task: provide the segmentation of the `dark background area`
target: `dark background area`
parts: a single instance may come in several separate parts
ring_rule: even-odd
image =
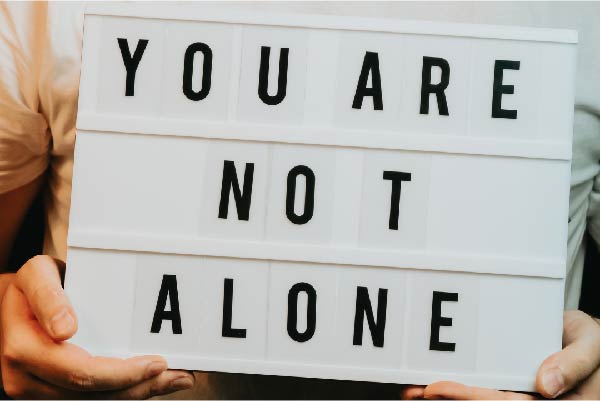
[[[595,245],[594,239],[587,232],[585,239],[587,241],[587,245],[583,277],[582,290],[579,309],[595,317],[599,318],[600,300],[600,260],[599,249]]]
[[[17,236],[15,240],[15,244],[9,259],[8,266],[10,271],[14,272],[30,258],[42,252],[44,229],[43,200],[43,190],[34,201],[26,216]]]

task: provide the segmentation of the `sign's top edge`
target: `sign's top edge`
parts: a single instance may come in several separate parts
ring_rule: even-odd
[[[184,3],[145,3],[99,2],[86,5],[85,15],[113,16],[173,20],[197,21],[306,28],[321,29],[367,31],[390,33],[431,35],[526,41],[550,42],[574,44],[578,43],[578,32],[574,30],[524,27],[505,25],[492,25],[429,21],[423,20],[406,20],[311,14],[254,12],[235,10],[230,6],[208,7],[202,4]]]

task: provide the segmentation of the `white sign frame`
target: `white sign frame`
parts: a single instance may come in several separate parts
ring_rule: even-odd
[[[475,385],[516,390],[533,390],[536,369],[544,357],[561,347],[561,318],[565,272],[573,107],[573,80],[577,34],[572,31],[369,19],[346,17],[254,14],[234,12],[229,8],[207,10],[195,5],[169,5],[95,4],[87,7],[68,248],[66,288],[80,319],[80,329],[73,341],[97,354],[123,356],[145,353],[163,353],[172,368],[385,382],[424,384],[437,380],[453,380]],[[156,283],[139,279],[143,267],[167,272],[166,259],[188,266],[210,263],[234,274],[247,274],[232,267],[232,261],[258,272],[244,281],[268,286],[274,276],[286,284],[289,276],[303,276],[313,266],[343,294],[343,284],[358,285],[354,278],[368,275],[376,287],[398,273],[402,276],[389,302],[403,308],[403,317],[389,326],[401,333],[392,359],[369,350],[347,358],[348,349],[336,349],[337,355],[319,360],[333,340],[325,340],[303,359],[304,349],[270,334],[251,340],[266,346],[260,358],[214,342],[215,352],[188,348],[184,339],[179,347],[135,336],[140,324],[135,311],[142,293],[157,293]],[[141,104],[130,114],[124,100],[110,97],[106,84],[98,85],[103,73],[98,49],[104,49],[101,34],[118,28],[124,19],[134,26],[143,20],[153,24],[151,41],[159,40],[166,24],[195,24],[231,27],[229,76],[242,77],[246,40],[255,40],[244,29],[298,29],[312,34],[305,42],[308,58],[324,58],[324,77],[308,67],[305,78],[318,80],[318,85],[308,86],[302,100],[305,120],[260,117],[262,112],[238,110],[249,102],[239,97],[245,87],[244,78],[230,79],[224,90],[230,98],[222,104],[217,118],[184,118],[162,105]],[[390,38],[418,38],[425,47],[437,41],[470,50],[469,68],[479,65],[472,47],[487,42],[503,55],[516,52],[529,60],[523,70],[540,81],[529,93],[540,103],[531,120],[505,138],[500,134],[513,127],[505,121],[492,123],[473,117],[469,109],[449,134],[441,134],[439,123],[418,123],[400,112],[411,123],[399,123],[395,115],[376,129],[365,128],[371,117],[357,117],[350,127],[338,109],[324,107],[321,98],[337,91],[327,73],[336,73],[327,45],[339,46],[345,35],[356,35],[358,42],[374,45],[383,34]],[[163,149],[169,162],[181,157],[180,170],[155,170],[158,182],[168,183],[168,174],[179,171],[183,174],[170,180],[181,195],[200,198],[200,193],[185,181],[196,177],[184,174],[197,164],[188,164],[191,152],[199,149],[200,161],[220,156],[219,150],[262,155],[261,146],[269,146],[269,164],[256,171],[269,181],[275,165],[294,157],[293,149],[336,149],[331,188],[338,198],[351,200],[331,207],[331,236],[325,242],[309,234],[300,240],[280,227],[266,237],[230,236],[240,225],[221,230],[213,223],[202,220],[208,231],[194,232],[202,216],[187,212],[188,203],[177,204],[181,211],[153,225],[142,220],[152,215],[151,201],[146,205],[135,201],[144,190],[156,194],[143,171],[136,171],[128,157],[138,151],[136,163],[151,167],[148,155]],[[410,168],[428,178],[429,187],[423,207],[428,221],[421,240],[396,249],[386,237],[372,236],[367,220],[347,218],[361,213],[361,193],[377,193],[379,189],[352,185],[350,177],[365,175],[364,168],[382,168],[397,154],[405,154]],[[467,309],[477,314],[475,326],[461,326],[458,331],[478,344],[460,363],[409,351],[426,333],[409,329],[422,323],[415,307],[406,307],[413,298],[428,301],[411,288],[428,288],[428,284],[466,286]],[[486,177],[494,177],[508,188],[520,191],[524,198],[490,199],[474,191],[469,197],[508,206],[520,219],[506,217],[516,228],[512,235],[502,227],[503,219],[492,219],[502,232],[483,230],[491,239],[481,240],[471,228],[486,228],[482,221],[467,219],[462,234],[451,231],[459,221],[443,207],[429,204],[433,189],[450,195],[453,187],[443,185],[445,174],[464,174],[490,192]],[[490,339],[475,331],[494,333],[501,328],[492,318],[478,326],[490,314],[508,317],[511,311],[514,324],[523,324],[526,332],[512,330]],[[443,196],[461,215],[466,197]],[[500,168],[524,180],[520,185],[501,180]],[[476,78],[467,78],[465,89],[456,91],[458,98],[478,85]],[[265,188],[266,214],[277,206]],[[512,299],[499,303],[500,288],[512,291]],[[185,273],[202,281],[217,273]],[[270,314],[265,323],[266,333],[279,317]],[[157,75],[158,80],[169,79],[161,69],[143,79]],[[382,53],[393,48],[388,39],[382,41]],[[478,108],[479,99],[463,99],[469,105]],[[118,180],[141,179],[134,187]],[[280,288],[272,286],[262,291],[277,295]],[[506,339],[506,346],[495,347],[493,340]],[[280,224],[266,215],[264,224]],[[252,305],[269,308],[269,300]],[[117,191],[134,200],[116,198]],[[519,355],[522,368],[512,366]],[[310,92],[323,86],[328,93]],[[402,51],[417,51],[414,43]],[[317,164],[329,158],[315,155]],[[555,83],[550,89],[543,80]]]

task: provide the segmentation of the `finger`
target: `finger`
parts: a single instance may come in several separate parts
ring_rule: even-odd
[[[535,398],[529,394],[500,391],[492,389],[473,387],[453,382],[443,381],[431,384],[424,389],[424,399],[445,399],[468,400],[534,400]]]
[[[80,400],[85,397],[85,393],[80,392],[58,387],[44,381],[32,375],[27,375],[32,379],[27,386],[27,390],[24,397],[20,398],[31,399],[59,399]]]
[[[565,393],[562,399],[569,400],[588,400],[599,399],[600,383],[599,368],[594,373],[578,386],[570,392]]]
[[[407,385],[402,387],[401,394],[401,399],[406,400],[410,400],[423,399],[425,386],[421,385]]]
[[[6,394],[13,399],[80,399],[84,396],[82,393],[60,388],[47,383],[33,376],[14,369],[3,370],[3,387]]]
[[[564,349],[548,357],[541,366],[537,375],[537,391],[547,398],[554,398],[572,389],[595,371],[599,365],[599,325],[594,319],[580,311],[572,311],[564,313]]]
[[[64,263],[45,255],[38,255],[27,262],[24,266],[20,268],[16,276],[15,285],[24,293],[35,316],[50,337],[57,341],[63,341],[73,336],[77,330],[77,319],[74,311],[62,287],[60,269],[64,269]]]
[[[123,399],[146,399],[152,397],[168,394],[177,391],[188,389],[194,386],[195,380],[193,374],[185,371],[177,370],[168,370],[153,378],[138,384],[128,389],[114,392],[107,392],[99,393],[100,398]]]
[[[47,336],[36,320],[28,318],[19,313],[15,313],[9,325],[5,325],[3,343],[3,358],[19,365],[23,369],[45,381],[57,386],[79,391],[92,391],[124,389],[156,376],[167,369],[166,361],[161,356],[142,356],[125,359],[92,356],[87,352],[73,344],[65,342],[55,342]],[[27,308],[27,301],[22,293],[12,286],[7,289],[2,306],[17,312]]]

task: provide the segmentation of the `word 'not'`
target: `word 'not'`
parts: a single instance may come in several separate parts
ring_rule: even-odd
[[[286,215],[290,222],[299,225],[306,224],[311,220],[314,210],[314,199],[316,178],[312,169],[305,165],[297,165],[290,170],[287,177],[286,206]],[[254,168],[254,163],[246,163],[242,188],[241,190],[234,161],[226,160],[224,162],[218,217],[222,219],[228,219],[229,201],[229,195],[233,192],[234,199],[239,220],[249,221],[251,202]],[[398,230],[399,213],[402,182],[411,181],[412,173],[393,171],[383,171],[383,179],[391,181],[392,185],[390,203],[389,230]],[[299,215],[294,210],[296,195],[297,179],[301,176],[305,179],[305,192],[303,212]]]

